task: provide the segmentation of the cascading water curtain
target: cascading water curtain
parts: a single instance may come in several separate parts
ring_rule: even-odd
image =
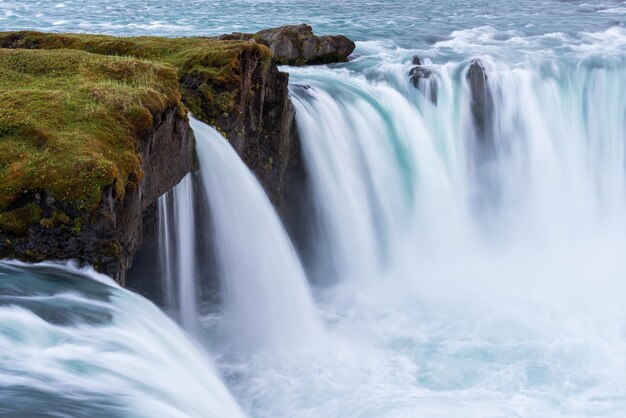
[[[321,328],[303,269],[286,232],[262,187],[231,146],[216,130],[192,118],[191,125],[196,136],[203,188],[207,198],[213,228],[212,249],[217,254],[218,276],[222,290],[226,313],[225,317],[231,337],[246,346],[260,346],[273,349],[296,347],[321,338]]]
[[[179,320],[184,329],[193,334],[198,331],[198,296],[196,274],[197,276],[196,237],[195,202],[193,188],[193,174],[189,174],[170,192],[161,197],[158,202],[159,236],[159,257],[164,287],[165,299],[167,306],[174,309]]]
[[[490,106],[484,104],[478,121],[468,78],[469,64],[431,66],[438,86],[436,102],[409,83],[407,66],[387,68],[383,83],[330,70],[310,71],[294,70],[292,91],[304,155],[320,220],[319,246],[330,249],[339,277],[366,277],[374,273],[387,252],[396,256],[407,248],[465,246],[488,239],[521,241],[538,240],[556,243],[604,228],[622,227],[624,219],[624,131],[626,108],[626,88],[623,81],[624,62],[616,60],[597,63],[594,59],[551,66],[534,62],[514,67],[484,57],[486,88]]]

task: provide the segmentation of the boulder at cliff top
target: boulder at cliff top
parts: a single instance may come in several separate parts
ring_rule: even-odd
[[[284,26],[277,28],[263,30],[254,34],[236,33],[220,36],[221,40],[253,40],[270,48],[276,61],[282,64],[293,65],[322,64],[348,61],[348,56],[355,50],[355,42],[342,35],[336,35],[316,36],[313,32],[312,27],[306,24]]]

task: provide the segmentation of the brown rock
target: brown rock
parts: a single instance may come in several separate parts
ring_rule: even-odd
[[[236,33],[221,36],[220,39],[231,40],[253,40],[269,47],[278,63],[292,65],[322,64],[348,61],[348,56],[356,49],[353,41],[342,35],[336,35],[316,36],[313,32],[312,27],[306,24],[284,26],[277,28],[263,30],[254,34]]]

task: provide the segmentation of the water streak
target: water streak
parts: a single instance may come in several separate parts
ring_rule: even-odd
[[[175,308],[177,316],[184,329],[193,334],[197,333],[198,321],[198,308],[196,254],[196,234],[193,185],[193,175],[189,174],[170,192],[160,198],[158,203],[160,263],[164,285],[166,306]]]
[[[320,338],[321,330],[305,275],[292,245],[275,211],[261,186],[230,145],[216,130],[192,118],[191,124],[196,137],[204,189],[206,193],[214,232],[213,247],[218,256],[219,274],[233,337],[251,344],[280,348],[299,345]]]

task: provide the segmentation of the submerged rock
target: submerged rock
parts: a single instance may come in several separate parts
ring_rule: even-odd
[[[322,64],[348,61],[348,57],[355,50],[355,42],[342,35],[332,35],[318,36],[313,33],[312,27],[306,24],[292,25],[263,30],[254,34],[236,33],[221,36],[220,39],[227,40],[253,40],[270,48],[276,61],[282,64],[295,65]]]
[[[418,64],[409,71],[409,77],[413,85],[420,90],[435,104],[437,103],[438,89],[437,83],[434,77],[431,77],[433,72],[429,69],[421,65],[421,61],[418,56],[414,56],[411,63]]]
[[[414,86],[417,87],[419,86],[421,80],[430,78],[432,74],[432,71],[422,66],[417,66],[410,69],[409,76]]]

